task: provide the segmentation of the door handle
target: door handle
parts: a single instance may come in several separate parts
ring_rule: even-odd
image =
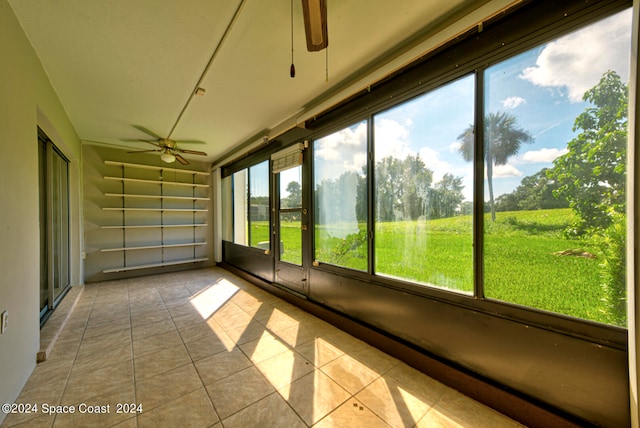
[[[308,229],[308,228],[306,224],[303,224],[301,227],[303,231],[309,230]]]

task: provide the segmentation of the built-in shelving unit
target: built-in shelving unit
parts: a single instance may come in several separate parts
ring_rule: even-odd
[[[194,263],[199,262],[208,261],[208,258],[195,258],[188,260],[181,260],[164,262],[154,263],[132,266],[116,268],[108,269],[103,270],[103,273],[113,273],[134,270],[145,269],[157,267],[162,267],[166,266],[177,265],[187,263]]]
[[[171,212],[169,211],[178,212],[207,212],[207,209],[193,209],[171,208],[131,208],[121,207],[117,208],[109,207],[103,207],[103,210],[108,211],[162,211]]]
[[[196,223],[190,223],[188,224],[182,224],[160,225],[161,224],[153,225],[123,225],[105,226],[101,226],[101,228],[106,229],[133,229],[156,228],[170,228],[193,227],[204,227],[209,226],[205,223],[200,224]]]
[[[210,198],[202,197],[178,196],[146,195],[134,194],[112,193],[105,193],[106,197],[142,198],[151,199],[162,199],[185,200],[193,200],[208,201]]]
[[[208,261],[206,236],[209,195],[209,173],[172,168],[160,167],[105,160],[105,165],[116,168],[120,172],[102,176],[109,191],[104,192],[104,206],[100,207],[113,220],[100,226],[101,229],[112,229],[114,234],[109,240],[109,245],[99,249],[99,253],[114,254],[110,260],[120,260],[117,266],[102,269],[102,273],[112,273]],[[115,183],[119,183],[119,189],[114,188]]]
[[[165,248],[186,247],[204,245],[206,245],[206,242],[195,242],[191,243],[176,244],[156,245],[139,246],[135,247],[125,247],[102,249],[99,251],[103,252],[127,251],[134,250],[140,250],[158,248]]]
[[[207,188],[210,186],[207,184],[195,184],[179,182],[175,182],[159,180],[151,180],[131,178],[119,177],[109,176],[105,176],[104,179],[124,182],[136,183],[155,184],[159,184],[176,186],[189,187],[197,188],[198,187],[203,188]]]

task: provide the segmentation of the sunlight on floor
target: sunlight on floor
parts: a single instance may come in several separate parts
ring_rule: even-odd
[[[422,400],[414,394],[408,391],[407,389],[400,386],[395,386],[398,392],[401,399],[401,403],[396,403],[396,408],[406,408],[410,416],[414,423],[418,422],[424,415],[426,410],[427,410],[431,407],[431,403],[425,403],[423,398]],[[398,399],[396,397],[396,402]]]
[[[88,285],[47,361],[38,365],[16,402],[66,405],[138,402],[144,409],[140,414],[44,415],[8,415],[1,427],[23,424],[51,427],[63,426],[113,426],[124,421],[124,426],[181,426],[187,413],[192,426],[238,428],[271,426],[368,428],[396,426],[487,427],[518,427],[515,422],[445,386],[394,358],[286,302],[220,269],[194,271]]]
[[[240,290],[238,287],[225,279],[220,279],[217,283],[201,291],[192,297],[190,299],[191,303],[205,321],[216,312]]]

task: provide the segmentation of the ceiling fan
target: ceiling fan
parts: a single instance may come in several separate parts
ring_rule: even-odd
[[[204,156],[208,154],[204,152],[178,148],[178,144],[205,144],[201,141],[183,140],[178,141],[168,138],[163,138],[151,131],[141,126],[134,125],[135,128],[154,138],[151,140],[138,139],[134,140],[127,140],[125,141],[144,142],[157,147],[155,149],[131,151],[127,152],[133,154],[138,153],[161,152],[160,159],[168,164],[177,161],[184,165],[188,165],[189,163],[180,153]]]

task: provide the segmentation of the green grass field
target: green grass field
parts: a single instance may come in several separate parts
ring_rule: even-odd
[[[561,252],[576,252],[597,255],[597,251],[588,240],[566,240],[561,233],[574,219],[571,209],[547,210],[497,213],[496,223],[492,223],[488,214],[485,220],[484,271],[484,289],[486,297],[596,321],[604,321],[602,306],[603,291],[600,285],[600,259],[557,254]],[[472,219],[469,215],[451,218],[426,221],[406,221],[377,223],[375,233],[375,270],[378,274],[469,294],[473,293],[473,256]],[[342,225],[316,227],[316,259],[322,262],[367,271],[367,241],[364,233],[348,235],[345,239],[335,238],[346,233],[335,233]],[[300,263],[300,222],[284,223],[281,228],[281,239],[286,246],[282,259]],[[260,240],[268,239],[268,224],[254,224],[253,236],[261,236]]]
[[[562,232],[574,219],[574,213],[569,209],[558,209],[554,210],[528,211],[498,214],[496,223],[487,222],[485,244],[485,295],[489,297],[596,321],[606,321],[602,303],[605,294],[600,284],[600,265],[602,261],[597,258],[598,250],[590,240],[568,240],[562,237]],[[595,258],[572,255],[559,255],[564,252],[591,255]]]

